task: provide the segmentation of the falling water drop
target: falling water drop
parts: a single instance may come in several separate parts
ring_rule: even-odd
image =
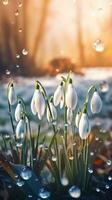
[[[103,42],[99,39],[94,42],[93,47],[96,51],[97,52],[103,52],[104,50],[104,46]]]
[[[109,86],[107,82],[106,81],[102,81],[104,82],[100,83],[99,88],[100,86],[100,90],[103,94],[104,93],[108,92],[109,88]]]
[[[46,190],[43,188],[42,187],[39,191],[39,197],[43,198],[41,199],[46,199],[50,197],[50,192]]]
[[[3,0],[2,3],[3,1],[3,5],[6,5],[4,6],[8,5],[9,1],[8,3],[8,0]]]
[[[23,181],[19,179],[18,179],[16,183],[17,186],[22,187],[24,185],[24,181]]]
[[[79,198],[81,195],[81,190],[76,186],[72,186],[69,190],[69,195],[73,198]]]
[[[20,176],[25,180],[29,180],[31,178],[32,174],[31,170],[27,169],[29,168],[24,167],[22,170],[22,173],[21,171]]]
[[[28,53],[29,52],[25,49],[23,49],[22,52],[23,55],[27,55]]]

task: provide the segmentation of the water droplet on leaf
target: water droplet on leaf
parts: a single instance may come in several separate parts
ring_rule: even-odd
[[[21,177],[25,180],[29,180],[31,178],[32,174],[31,170],[30,170],[27,168],[25,166],[20,174]]]
[[[107,82],[106,81],[102,81],[104,82],[100,83],[99,88],[100,86],[100,91],[104,93],[108,92],[109,88],[109,86]]]
[[[27,55],[28,53],[29,52],[25,49],[23,49],[22,52],[23,55]]]

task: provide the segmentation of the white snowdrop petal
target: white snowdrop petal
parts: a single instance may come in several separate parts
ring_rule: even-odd
[[[66,104],[68,108],[75,109],[77,104],[77,94],[75,89],[71,83],[69,83],[67,89],[65,98]]]
[[[77,113],[75,119],[75,124],[77,128],[79,127],[80,115],[80,113]]]
[[[53,97],[53,101],[55,106],[59,106],[57,105],[61,102],[61,98],[63,97],[63,89],[61,85],[59,85],[56,90]]]
[[[21,119],[18,123],[16,127],[16,138],[18,139],[22,139],[24,137],[25,131],[25,123],[23,119]]]
[[[15,91],[13,86],[10,86],[8,92],[8,98],[10,105],[14,105],[16,102],[16,98]]]
[[[98,113],[101,111],[102,107],[102,101],[97,91],[96,90],[93,94],[92,98],[91,99],[91,103],[90,104],[91,110],[93,114]]]
[[[45,108],[45,101],[43,96],[39,89],[36,89],[35,92],[34,100],[35,102],[35,107],[36,111],[38,114],[39,119],[42,119],[43,114],[44,116]]]
[[[15,118],[17,122],[20,120],[23,114],[23,108],[21,104],[19,103],[18,103],[16,108],[15,111]]]
[[[82,140],[83,139],[87,139],[88,136],[90,132],[90,123],[88,117],[86,113],[82,113],[79,124],[79,134]]]
[[[35,101],[34,96],[34,94],[31,101],[31,110],[33,114],[33,115],[37,115],[36,114]]]
[[[73,112],[71,108],[67,108],[67,123],[70,125],[72,122],[73,116]]]
[[[64,92],[63,95],[61,98],[60,105],[60,109],[62,109],[64,105]]]

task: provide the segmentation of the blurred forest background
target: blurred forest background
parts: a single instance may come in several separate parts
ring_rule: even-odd
[[[39,0],[1,0],[0,3],[0,74],[2,75],[6,74],[23,75],[42,75],[47,74],[54,75],[57,73],[71,70],[77,72],[81,72],[82,67],[112,66],[112,0]]]

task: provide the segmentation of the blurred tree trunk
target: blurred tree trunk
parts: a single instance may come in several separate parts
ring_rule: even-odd
[[[35,42],[32,53],[34,60],[37,53],[38,53],[39,45],[44,34],[44,30],[45,24],[47,17],[49,4],[50,0],[43,0],[42,4],[44,4],[42,6],[41,17],[38,28],[36,37],[34,41],[35,41]]]
[[[76,13],[76,22],[77,36],[77,42],[78,56],[78,67],[77,69],[79,72],[80,68],[81,67],[85,65],[84,47],[83,42],[82,24],[81,23],[82,19],[81,15],[82,11],[82,8],[83,4],[82,6],[81,2],[84,3],[80,0],[78,0],[76,3],[76,11],[75,9]]]

